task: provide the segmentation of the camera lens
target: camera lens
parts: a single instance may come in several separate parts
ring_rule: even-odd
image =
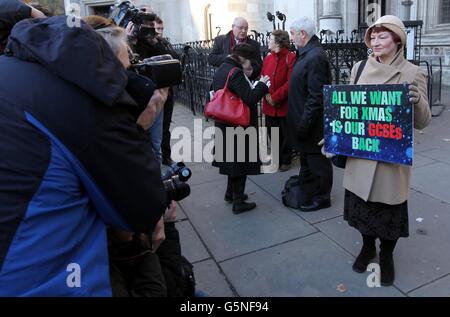
[[[180,181],[185,182],[186,182],[191,178],[192,174],[191,170],[188,168],[186,166],[183,162],[179,162],[174,164],[166,171],[162,174],[162,180],[166,180],[176,176],[178,177]]]
[[[187,168],[185,167],[178,171],[178,174],[177,172],[179,179],[183,182],[187,182],[190,178],[192,176],[192,172]]]
[[[167,194],[167,206],[169,206],[172,201],[180,201],[184,199],[190,195],[190,186],[186,183],[182,182],[178,177],[173,177],[173,178],[163,181],[164,186]]]

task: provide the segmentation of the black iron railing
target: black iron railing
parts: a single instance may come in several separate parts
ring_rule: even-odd
[[[199,113],[202,114],[206,101],[206,97],[210,89],[215,70],[214,68],[207,63],[208,56],[212,49],[213,41],[199,41],[197,42],[191,42],[183,44],[178,44],[174,45],[174,48],[181,57],[181,61],[183,69],[183,83],[174,89],[176,101],[188,107],[195,114]]]
[[[175,89],[175,97],[178,102],[190,108],[194,114],[203,112],[207,96],[210,89],[215,69],[207,63],[207,59],[214,42],[210,41],[200,41],[174,45],[176,50],[182,58],[184,79],[182,84]],[[350,80],[350,73],[354,64],[366,58],[370,52],[363,41],[367,25],[361,24],[358,29],[353,30],[350,35],[345,35],[342,29],[333,34],[328,30],[323,30],[319,33],[321,42],[329,58],[332,70],[333,84],[347,84]],[[414,48],[413,61],[418,65],[422,64],[420,53],[423,21],[405,21],[404,23],[407,28],[409,35],[412,31],[414,35]],[[252,29],[249,36],[261,44],[261,51],[262,59],[269,53],[268,44],[271,32],[262,33]],[[437,73],[433,73],[432,67],[427,67],[430,80],[428,90],[432,96],[436,96],[442,86]],[[285,29],[286,15],[278,11],[274,14],[267,11],[267,18],[273,25],[273,29]],[[218,35],[222,32],[219,27]]]
[[[356,29],[348,36],[344,35],[341,29],[334,34],[328,35],[326,31],[320,31],[320,38],[322,45],[328,56],[332,70],[332,76],[333,84],[348,84],[350,80],[350,76],[351,70],[356,63],[367,58],[370,52],[364,42],[363,37]]]
[[[214,40],[208,41],[200,41],[174,45],[175,51],[180,55],[183,69],[183,84],[179,86],[175,89],[175,95],[176,101],[188,107],[195,114],[201,114],[203,113],[207,95],[210,90],[215,69],[207,63],[208,56],[212,49]],[[350,78],[350,72],[354,64],[359,61],[367,58],[368,51],[359,33],[355,31],[349,37],[339,32],[335,35],[329,36],[325,32],[321,32],[320,38],[324,48],[329,58],[332,69],[333,84],[345,84],[349,82]],[[250,36],[261,44],[261,54],[263,59],[269,51],[267,45],[271,33],[265,34],[254,31]]]

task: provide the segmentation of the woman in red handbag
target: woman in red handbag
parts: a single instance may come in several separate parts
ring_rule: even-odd
[[[249,198],[244,193],[247,175],[260,175],[261,163],[259,159],[258,132],[257,103],[268,93],[270,84],[267,76],[262,78],[254,88],[244,72],[245,71],[251,73],[251,59],[254,54],[252,46],[248,44],[239,44],[234,47],[232,53],[218,69],[215,74],[213,80],[213,88],[215,92],[224,88],[228,78],[228,89],[243,101],[250,109],[250,123],[248,131],[250,136],[246,135],[244,144],[239,144],[235,131],[236,127],[216,121],[215,126],[222,132],[223,140],[223,146],[217,146],[220,144],[216,135],[213,166],[218,167],[220,174],[228,176],[228,183],[225,197],[225,201],[233,203],[233,213],[237,214],[251,210],[255,208],[257,204],[245,202]],[[227,134],[234,133],[234,145],[227,141]]]
[[[269,137],[271,137],[271,128],[280,128],[280,136],[279,140],[280,146],[280,166],[279,171],[284,172],[289,170],[291,162],[291,151],[287,143],[286,136],[286,118],[288,111],[288,94],[289,82],[292,70],[296,60],[296,53],[288,51],[291,44],[288,32],[281,30],[276,30],[272,32],[269,43],[269,48],[271,51],[264,60],[263,64],[262,75],[267,75],[270,77],[271,85],[269,92],[263,100],[263,112],[265,115],[266,125]]]

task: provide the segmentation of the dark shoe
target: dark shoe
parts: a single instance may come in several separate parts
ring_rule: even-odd
[[[163,158],[162,163],[162,164],[167,166],[171,166],[177,162],[174,161],[170,158]]]
[[[229,203],[232,203],[233,202],[233,198],[232,193],[228,193],[228,191],[225,195],[224,200]],[[244,201],[248,200],[248,198],[249,198],[247,194],[244,194]]]
[[[376,256],[376,249],[363,246],[361,250],[352,267],[353,271],[357,272],[358,273],[362,273],[366,272],[367,267],[370,263]]]
[[[393,258],[393,254],[392,253],[386,254],[382,254],[384,253],[380,252],[380,259],[381,281],[381,285],[386,287],[388,286],[392,286],[395,279],[395,271]]]
[[[246,212],[247,212],[256,208],[256,204],[254,203],[240,202],[236,202],[234,203],[233,204],[233,213],[236,214],[240,214]]]
[[[323,200],[325,201],[316,202],[318,201],[313,201],[310,203],[300,206],[299,210],[305,212],[310,212],[317,211],[321,209],[329,208],[331,205],[330,200]]]
[[[279,172],[286,172],[290,170],[291,166],[290,164],[282,164],[279,169]]]

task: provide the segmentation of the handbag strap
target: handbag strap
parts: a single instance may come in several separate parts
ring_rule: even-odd
[[[237,67],[233,67],[230,71],[228,75],[227,80],[225,84],[224,89],[228,89],[228,84],[229,80],[234,73],[234,70],[238,69]]]
[[[355,85],[358,84],[360,78],[365,67],[368,60],[366,59],[367,60],[363,60],[359,66],[357,72],[354,82]]]

